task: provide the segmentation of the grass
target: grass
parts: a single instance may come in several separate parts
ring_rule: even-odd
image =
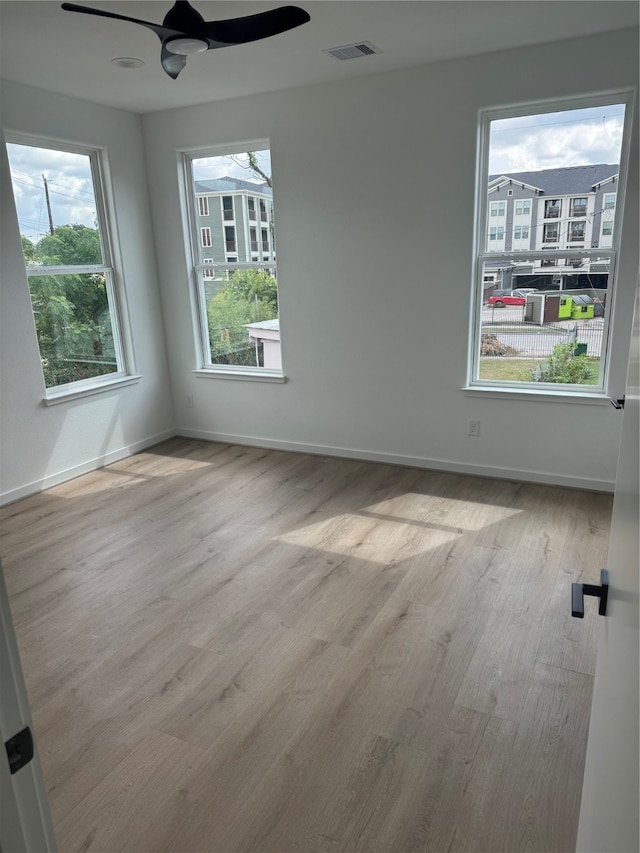
[[[526,382],[531,380],[531,371],[544,360],[538,359],[514,359],[493,357],[480,359],[480,365],[479,378],[485,380]],[[591,375],[589,381],[585,383],[594,385],[598,384],[599,358],[590,358]]]

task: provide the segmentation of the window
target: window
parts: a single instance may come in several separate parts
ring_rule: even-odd
[[[200,216],[209,216],[209,198],[206,196],[199,196],[198,199],[198,211]]]
[[[572,198],[570,205],[570,217],[585,217],[587,213],[587,198],[581,197],[583,198]]]
[[[615,209],[616,199],[616,194],[606,194],[604,197],[604,210],[611,210]]]
[[[610,324],[615,297],[615,259],[620,228],[615,228],[612,207],[616,194],[603,193],[594,213],[602,218],[592,230],[589,211],[591,189],[616,179],[619,194],[624,192],[621,164],[628,156],[630,93],[620,96],[605,95],[531,108],[488,109],[481,114],[477,188],[476,255],[474,270],[474,302],[468,387],[484,390],[535,391],[558,395],[588,394],[604,397],[607,389],[610,342],[613,331]],[[516,181],[521,173],[528,172],[527,180],[542,196],[537,205],[525,199],[514,200],[513,244],[506,247],[501,241],[489,176],[503,175]],[[484,305],[485,278],[498,264],[501,268],[502,287],[536,289],[543,298],[520,300],[520,304]],[[599,129],[605,118],[610,131],[601,150]],[[557,132],[558,124],[568,129],[565,143]],[[525,225],[518,217],[530,215]],[[568,291],[563,299],[556,294]]]
[[[250,178],[253,156],[264,174],[271,175],[270,151],[265,143],[255,147],[249,147],[184,153],[183,158],[189,199],[186,213],[190,227],[199,350],[198,370],[210,374],[240,377],[249,376],[282,381],[282,367],[265,366],[264,340],[268,340],[268,365],[282,362],[278,359],[272,360],[273,350],[280,352],[277,279],[274,259],[275,239],[273,222],[267,219],[272,189],[257,172]],[[203,239],[197,240],[197,219],[198,207],[195,190],[197,182],[213,178],[221,174],[244,181],[253,180],[256,186],[255,195],[248,195],[246,209],[243,204],[233,211],[233,196],[221,196],[222,221],[211,232],[205,258]],[[264,243],[270,254],[268,260],[258,261],[257,256]],[[251,221],[256,223],[258,210],[265,223],[264,229],[247,225]],[[244,260],[247,235],[251,260]],[[226,210],[230,212],[236,225],[230,224]],[[266,329],[268,334],[259,334]]]
[[[269,253],[269,247],[268,230],[263,228],[261,229],[262,243],[262,252]]]
[[[545,201],[544,214],[545,219],[560,218],[561,202],[559,199],[550,199]]]
[[[21,234],[28,283],[46,390],[67,388],[56,394],[47,393],[47,399],[57,399],[131,376],[131,359],[125,356],[120,291],[122,284],[114,266],[114,249],[101,174],[106,152],[79,146],[16,137],[7,142],[12,182]]]
[[[224,220],[234,220],[233,201],[233,196],[222,196],[223,216]]]
[[[568,233],[567,238],[569,242],[584,242],[585,236],[585,221],[579,221],[577,222],[570,222],[568,228]]]
[[[235,228],[234,226],[225,226],[224,230],[225,236],[225,246],[226,252],[235,252],[237,251],[236,247]]]
[[[505,204],[507,203],[500,201],[502,202],[492,202],[490,206],[490,216],[505,216]]]
[[[201,237],[201,246],[206,248],[210,248],[212,246],[211,229],[210,227],[203,227],[200,229]]]

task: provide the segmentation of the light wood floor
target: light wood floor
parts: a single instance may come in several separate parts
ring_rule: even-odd
[[[582,622],[570,617],[570,583],[579,579],[597,583],[605,558],[612,499],[604,494],[177,439],[1,510],[3,561],[60,851],[211,853],[242,851],[273,853],[408,851],[507,853],[574,850],[591,695],[598,618],[593,607]]]

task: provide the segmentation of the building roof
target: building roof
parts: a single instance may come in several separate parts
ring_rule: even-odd
[[[266,182],[259,183],[243,180],[228,176],[224,176],[219,178],[202,181],[195,181],[195,188],[196,194],[210,192],[233,192],[248,191],[257,194],[272,196],[272,190]]]
[[[261,321],[246,324],[242,324],[247,328],[264,330],[271,331],[279,331],[279,318],[276,319]]]
[[[517,183],[523,183],[535,186],[547,195],[571,195],[594,192],[594,185],[618,174],[620,166],[605,164],[590,165],[558,168],[536,171],[531,171],[511,173],[500,173],[488,176],[490,183],[503,177],[512,180]]]

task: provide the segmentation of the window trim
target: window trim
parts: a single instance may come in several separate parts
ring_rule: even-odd
[[[476,155],[476,188],[471,297],[469,320],[467,379],[461,390],[481,395],[486,393],[505,399],[505,394],[515,399],[543,399],[569,401],[601,402],[611,396],[611,342],[615,332],[617,293],[617,260],[622,232],[621,219],[613,234],[612,247],[563,249],[559,246],[535,251],[490,252],[485,250],[490,201],[486,183],[489,173],[490,122],[502,119],[620,104],[625,105],[625,111],[615,207],[624,213],[632,124],[636,93],[633,89],[626,88],[602,93],[542,101],[525,102],[509,106],[481,108],[478,112],[478,129]],[[493,381],[479,378],[480,343],[483,299],[483,271],[485,262],[516,259],[524,261],[539,259],[542,252],[550,258],[597,257],[605,255],[610,259],[608,281],[608,320],[603,331],[599,381],[597,386],[544,383]],[[483,187],[480,182],[481,174],[485,183]],[[543,218],[541,224],[550,221]]]
[[[54,386],[47,388],[42,374],[44,392],[43,403],[47,406],[99,393],[140,381],[143,377],[136,371],[135,352],[126,289],[126,280],[119,241],[119,234],[114,193],[107,146],[81,144],[77,141],[14,131],[5,130],[4,143],[78,154],[89,157],[103,264],[47,267],[29,267],[25,264],[26,279],[39,275],[53,275],[76,274],[84,272],[104,272],[116,359],[119,369],[111,373]]]
[[[261,367],[237,365],[211,364],[208,340],[209,335],[204,290],[200,283],[204,263],[200,263],[196,209],[192,160],[259,150],[271,150],[270,139],[261,138],[228,144],[221,144],[177,150],[177,163],[181,191],[187,270],[190,285],[193,337],[195,345],[195,365],[192,373],[197,377],[260,381],[282,383],[287,380],[283,371]],[[224,269],[273,269],[276,264],[275,259],[270,261],[220,262],[214,266]],[[256,204],[256,224],[260,222],[258,208]]]

